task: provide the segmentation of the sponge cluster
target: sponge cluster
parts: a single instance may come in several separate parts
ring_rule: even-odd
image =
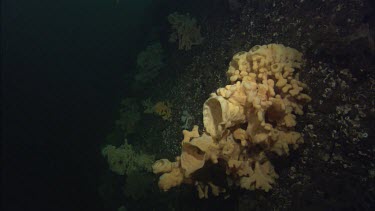
[[[272,154],[280,156],[289,154],[291,149],[296,149],[303,141],[302,135],[295,131],[297,115],[303,115],[303,106],[312,99],[304,92],[308,86],[299,80],[299,72],[303,65],[302,54],[295,49],[278,44],[271,44],[260,46],[255,46],[247,52],[240,52],[234,55],[229,65],[227,73],[230,84],[224,87],[220,88],[207,99],[203,106],[203,120],[205,132],[199,135],[198,126],[194,126],[193,131],[183,130],[182,153],[173,162],[163,159],[156,162],[153,167],[154,173],[162,173],[159,182],[159,186],[164,192],[183,183],[195,184],[200,198],[207,198],[210,193],[216,196],[232,186],[238,186],[247,190],[261,189],[269,192],[278,176],[268,157]],[[225,166],[228,184],[224,187],[220,187],[206,178],[201,178],[196,174],[198,170],[207,168],[213,165]]]
[[[195,18],[191,18],[189,12],[185,15],[180,14],[176,12],[174,13],[173,13],[168,16],[168,20],[171,25],[173,30],[174,30],[170,36],[169,42],[178,42],[179,47],[177,48],[180,50],[190,50],[192,45],[198,45],[202,43],[203,42],[203,38],[201,35],[199,26],[197,26],[197,22]]]

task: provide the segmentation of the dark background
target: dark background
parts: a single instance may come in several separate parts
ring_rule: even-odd
[[[57,210],[103,210],[103,206],[100,202],[97,193],[98,184],[97,179],[104,161],[100,154],[100,145],[113,124],[117,111],[120,98],[126,96],[129,91],[126,86],[127,72],[131,71],[135,56],[145,44],[146,30],[159,18],[152,13],[161,5],[154,6],[150,4],[151,0],[145,1],[122,1],[116,6],[115,0],[89,1],[85,0],[65,1],[48,1],[4,0],[2,4],[2,140],[2,210],[26,210],[32,208],[43,210],[50,208]]]

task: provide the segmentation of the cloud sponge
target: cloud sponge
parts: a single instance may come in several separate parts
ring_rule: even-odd
[[[199,170],[220,163],[224,165],[228,183],[225,187],[238,186],[248,190],[261,189],[269,192],[278,176],[267,156],[272,153],[280,156],[290,154],[290,148],[295,149],[303,142],[302,135],[294,130],[297,123],[296,116],[303,115],[303,105],[312,100],[305,92],[307,86],[299,80],[299,72],[303,67],[302,53],[292,48],[286,47],[280,44],[271,44],[261,46],[255,46],[247,52],[240,52],[234,55],[229,65],[227,74],[231,83],[225,87],[220,88],[207,99],[203,107],[203,120],[205,132],[199,136],[197,125],[192,132],[185,130],[182,145],[182,153],[173,164],[167,160],[157,161],[153,167],[154,173],[162,173],[159,184],[161,188],[166,191],[183,183],[195,184],[201,198],[207,198],[209,189],[214,196],[218,195],[218,188],[225,193],[224,187],[221,187],[195,173]],[[159,163],[168,164],[168,169]],[[168,183],[167,179],[171,179],[171,183]]]

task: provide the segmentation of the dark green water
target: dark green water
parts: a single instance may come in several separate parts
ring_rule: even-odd
[[[137,52],[144,46],[145,30],[159,18],[150,19],[154,9],[149,1],[138,1],[134,4],[124,0],[117,6],[114,1],[27,1],[18,0],[14,1],[2,1],[2,84],[3,96],[2,123],[3,144],[2,151],[3,165],[2,196],[4,210],[26,210],[32,208],[43,210],[50,207],[59,210],[103,210],[104,208],[97,196],[98,176],[105,163],[100,154],[100,146],[113,124],[121,97],[126,96],[127,71],[132,64]]]

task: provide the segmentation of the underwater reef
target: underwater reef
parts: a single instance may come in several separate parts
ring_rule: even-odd
[[[141,49],[134,64],[132,91],[124,96],[117,121],[112,132],[103,145],[102,153],[109,166],[99,189],[111,209],[128,210],[373,210],[375,206],[375,147],[374,143],[375,89],[374,8],[368,1],[360,0],[341,1],[335,0],[316,2],[296,0],[281,1],[233,0],[223,1],[195,1],[179,5],[171,3],[171,7],[159,27],[159,36],[150,38],[148,47]]]

